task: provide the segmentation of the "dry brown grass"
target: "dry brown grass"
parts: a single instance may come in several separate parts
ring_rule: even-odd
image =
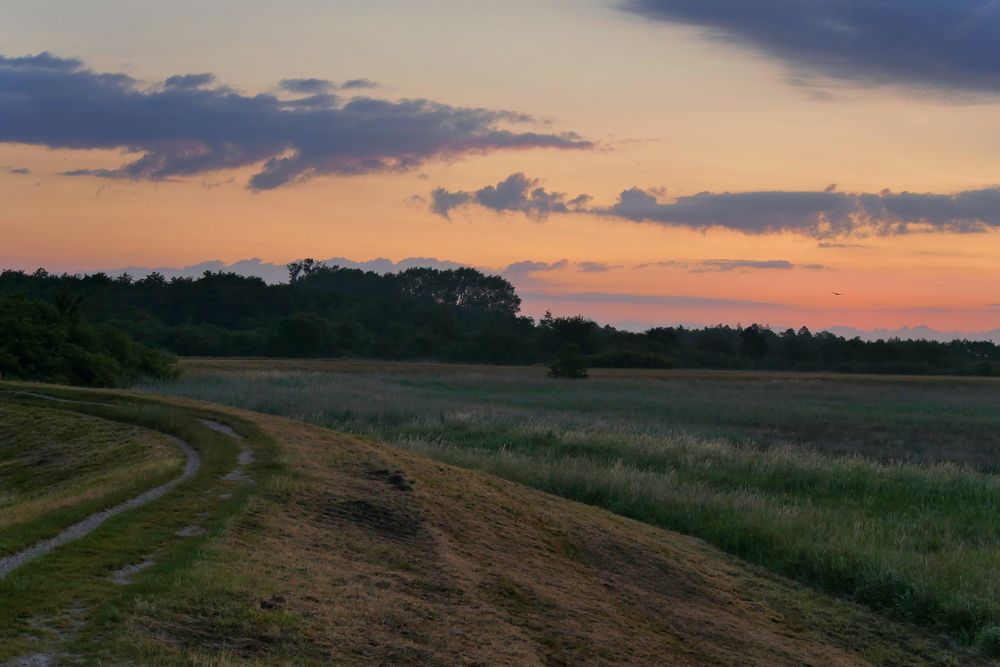
[[[73,508],[96,507],[112,502],[124,490],[150,485],[179,471],[184,461],[174,446],[160,434],[142,428],[115,423],[54,408],[18,406],[0,401],[0,535],[25,532],[32,522]],[[48,528],[55,530],[72,522],[78,513],[66,512],[64,517],[51,517]],[[13,545],[24,546],[11,537]]]
[[[698,541],[488,476],[448,466],[373,442],[276,417],[218,408],[256,423],[279,444],[284,470],[263,486],[184,578],[170,601],[141,600],[125,627],[118,648],[133,647],[146,659],[173,657],[176,661],[210,664],[295,662],[349,664],[757,664],[762,665],[975,664],[976,657],[956,651],[912,626],[895,623],[760,572]]]

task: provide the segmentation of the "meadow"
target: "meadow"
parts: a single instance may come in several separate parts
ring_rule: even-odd
[[[178,450],[201,463],[166,494],[120,513],[48,551],[37,553],[0,572],[0,664],[315,665],[579,664],[792,665],[987,665],[988,657],[908,623],[897,622],[751,566],[703,542],[472,470],[464,470],[375,441],[283,418],[175,398],[0,383],[0,442],[17,450],[0,466],[0,486],[22,490],[5,501],[23,508],[38,500],[30,477],[46,487],[32,525],[49,534],[62,528],[66,511],[84,508],[86,497],[74,503],[57,492],[79,490],[78,478],[66,471],[81,467],[86,488],[116,494],[118,472],[152,460],[176,467]],[[19,546],[0,544],[0,560]]]
[[[188,363],[182,379],[143,387],[158,392],[188,396],[294,418],[370,437],[449,463],[480,470],[657,526],[696,536],[754,564],[996,654],[1000,653],[1000,492],[1000,385],[992,380],[858,376],[675,372],[602,372],[583,382],[551,381],[542,369],[338,362],[203,361]]]

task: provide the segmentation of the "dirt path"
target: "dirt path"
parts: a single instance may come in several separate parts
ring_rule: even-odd
[[[201,457],[189,444],[177,438],[171,437],[172,441],[182,450],[186,458],[185,467],[181,475],[161,485],[110,508],[93,514],[79,522],[65,529],[54,537],[42,541],[20,552],[0,559],[0,579],[4,578],[14,570],[24,564],[48,553],[61,546],[84,537],[110,519],[129,510],[145,505],[161,497],[196,474],[201,464]],[[25,392],[17,392],[52,401],[104,406],[105,404],[74,401]]]

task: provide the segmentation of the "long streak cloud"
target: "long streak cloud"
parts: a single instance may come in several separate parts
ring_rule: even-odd
[[[80,61],[44,53],[25,57],[0,57],[0,143],[21,143],[59,149],[115,149],[137,154],[136,158],[114,169],[85,168],[68,171],[68,175],[157,180],[253,166],[258,169],[247,184],[253,190],[266,190],[306,181],[318,176],[341,176],[413,169],[431,160],[453,158],[499,151],[537,148],[585,150],[593,145],[575,134],[515,130],[536,122],[533,118],[513,112],[451,106],[423,99],[393,101],[365,96],[342,97],[344,91],[357,91],[374,85],[360,78],[338,86],[322,80],[284,80],[279,86],[282,94],[244,94],[217,82],[210,73],[175,75],[156,85],[147,85],[124,74],[95,72]]]
[[[1000,186],[947,194],[900,192],[858,193],[838,192],[832,188],[814,191],[707,192],[666,200],[659,194],[635,187],[622,191],[614,203],[607,206],[591,206],[592,197],[585,194],[568,201],[565,195],[547,191],[522,174],[515,174],[497,184],[474,192],[453,192],[439,187],[432,194],[431,211],[447,217],[457,208],[473,206],[495,211],[522,211],[535,218],[556,214],[574,213],[701,230],[721,228],[752,234],[789,232],[819,238],[853,235],[898,235],[916,232],[985,232],[1000,227]],[[505,187],[513,181],[521,185],[516,188]],[[502,197],[491,196],[500,191],[507,193]]]

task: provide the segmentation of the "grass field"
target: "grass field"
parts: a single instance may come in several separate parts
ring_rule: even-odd
[[[185,400],[37,387],[31,390],[73,400],[111,403],[103,406],[76,403],[60,405],[59,427],[83,433],[66,445],[72,450],[128,447],[118,429],[132,429],[139,443],[166,435],[186,440],[202,457],[198,473],[164,497],[110,521],[91,534],[0,578],[0,663],[25,664],[344,664],[351,665],[540,664],[985,665],[986,659],[911,624],[882,619],[861,606],[839,601],[752,567],[700,541],[480,473],[459,469],[370,440],[279,418]],[[0,409],[39,417],[0,434],[47,445],[58,454],[63,437],[48,424],[49,402],[0,392]],[[206,427],[205,418],[231,427],[256,456],[245,470],[254,482],[236,481],[223,474],[238,462],[235,438]],[[131,582],[115,582],[115,574],[136,564]],[[200,535],[185,530],[193,522],[205,529]]]
[[[0,662],[17,657],[35,660],[24,664],[72,663],[100,652],[118,634],[111,629],[134,604],[136,590],[165,590],[198,553],[210,535],[217,533],[245,502],[250,489],[218,479],[236,463],[237,448],[200,424],[197,415],[164,405],[102,393],[78,393],[56,388],[31,386],[31,391],[70,401],[82,398],[102,405],[55,402],[0,390],[0,411],[6,417],[0,430],[4,464],[0,484],[15,492],[8,496],[9,510],[18,519],[5,527],[0,557],[13,555],[30,543],[50,537],[94,511],[105,510],[180,473],[181,456],[170,437],[183,438],[202,455],[199,473],[169,496],[169,503],[161,499],[110,519],[94,531],[14,570],[0,581]],[[115,583],[112,574],[141,563],[149,566],[144,583],[131,590]],[[200,529],[187,536],[183,529],[197,523]],[[225,501],[209,489],[229,492]],[[8,383],[0,389],[24,389]]]
[[[1000,483],[994,473],[1000,465],[1000,383],[968,380],[673,372],[645,373],[629,378],[616,371],[577,384],[547,380],[543,370],[326,362],[202,361],[190,364],[183,380],[156,389],[291,417],[375,437],[440,460],[482,470],[655,525],[697,536],[753,563],[864,604],[893,617],[907,619],[995,654],[1000,650]]]
[[[0,402],[0,521],[0,553],[16,552],[99,509],[122,501],[179,474],[183,463],[180,453],[160,435],[151,431],[56,409]]]

